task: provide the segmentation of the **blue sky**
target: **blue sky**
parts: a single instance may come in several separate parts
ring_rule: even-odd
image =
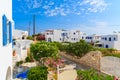
[[[32,23],[33,25],[32,17],[34,13],[36,16],[36,33],[42,32],[48,29],[58,29],[75,30],[79,30],[88,34],[110,34],[114,32],[112,31],[120,31],[120,7],[119,9],[120,0],[13,0],[13,19],[15,22],[15,28],[24,30],[28,30],[29,22],[31,22],[31,34],[32,32]]]

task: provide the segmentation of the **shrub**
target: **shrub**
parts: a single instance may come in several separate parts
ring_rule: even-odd
[[[19,66],[24,62],[22,61],[18,61],[20,62],[16,62],[16,66],[18,67]]]
[[[58,50],[57,46],[53,43],[49,43],[44,41],[41,41],[33,44],[31,44],[30,51],[30,52],[34,59],[38,61],[42,58],[47,57],[56,57],[58,54]]]
[[[47,67],[43,66],[36,66],[38,67],[31,68],[27,75],[28,80],[47,80],[47,76],[48,72],[47,71]]]
[[[54,43],[55,43],[59,50],[62,51],[66,51],[68,44],[69,43],[65,43],[53,42]]]
[[[113,51],[116,51],[116,49],[110,48],[94,48],[97,50],[101,51],[103,55],[111,54],[115,52]]]
[[[77,56],[80,57],[81,57],[87,53],[88,52],[93,50],[93,47],[89,44],[84,41],[85,40],[80,40],[80,41],[75,43],[71,43],[69,44],[67,49],[67,53],[72,53]]]
[[[105,75],[103,75],[99,73],[98,74],[95,70],[91,69],[92,70],[87,70],[83,71],[79,70],[77,72],[78,76],[78,80],[113,80],[113,77],[108,75],[103,74]]]
[[[106,56],[112,56],[120,58],[120,54],[116,54],[110,53],[108,54],[103,55]]]
[[[33,37],[32,36],[28,36],[27,39],[32,40],[33,40]]]
[[[25,60],[27,62],[31,62],[31,61],[30,57],[26,57]]]
[[[31,54],[28,52],[27,55],[26,59],[25,57],[25,62],[33,62],[34,61]]]

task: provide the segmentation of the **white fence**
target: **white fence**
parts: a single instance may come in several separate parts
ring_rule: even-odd
[[[107,57],[102,57],[100,61],[100,68],[101,72],[103,72],[111,75],[120,77],[120,58],[109,56],[105,56]]]

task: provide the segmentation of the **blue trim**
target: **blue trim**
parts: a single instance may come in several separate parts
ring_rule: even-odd
[[[2,20],[3,26],[2,24],[3,30],[3,46],[7,45],[7,19],[5,15],[3,15]]]
[[[9,20],[9,43],[13,42],[12,41],[12,24]]]

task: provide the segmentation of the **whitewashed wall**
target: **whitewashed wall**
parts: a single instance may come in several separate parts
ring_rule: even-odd
[[[5,13],[6,17],[10,20],[8,21],[12,21],[12,0],[0,0],[0,64],[1,62],[0,67],[0,80],[6,80],[6,76],[8,67],[12,68],[12,44],[9,44],[5,46],[2,45],[3,40],[1,39],[3,39],[2,32],[2,17]]]

